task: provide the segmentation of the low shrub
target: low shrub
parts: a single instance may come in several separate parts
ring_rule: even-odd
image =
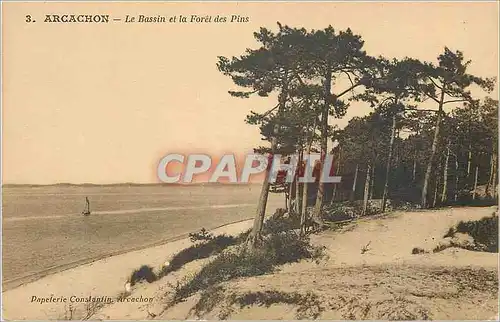
[[[325,309],[322,304],[318,296],[311,292],[305,294],[301,294],[296,292],[291,292],[291,293],[273,290],[269,291],[259,292],[249,292],[239,295],[234,293],[230,298],[229,305],[237,304],[240,308],[248,307],[253,305],[264,306],[267,308],[274,304],[280,304],[297,305],[297,313],[296,315],[297,319],[317,319]]]
[[[238,243],[238,239],[234,237],[225,235],[211,236],[208,239],[206,234],[201,234],[196,237],[202,236],[202,238],[197,240],[203,240],[204,242],[196,244],[182,250],[171,258],[169,265],[163,268],[158,277],[162,277],[170,273],[179,269],[186,264],[195,260],[206,258],[219,253],[230,246],[234,245]]]
[[[318,259],[324,255],[323,249],[311,245],[308,239],[301,237],[293,231],[289,231],[264,237],[261,247],[252,252],[248,251],[243,247],[234,252],[224,252],[219,255],[212,261],[205,266],[196,274],[175,289],[173,300],[173,304],[177,303],[197,292],[201,290],[208,289],[219,283],[242,277],[256,276],[270,273],[277,266],[285,263],[296,262],[302,259]]]
[[[288,231],[300,228],[300,217],[296,216],[290,216],[286,217],[272,217],[266,220],[263,226],[262,233],[263,235],[276,234],[281,232]]]
[[[274,290],[239,293],[237,292],[226,292],[222,286],[215,286],[203,291],[198,302],[193,307],[191,311],[196,317],[200,318],[204,315],[214,310],[215,306],[219,306],[220,310],[218,315],[218,319],[223,320],[230,318],[230,316],[235,310],[235,306],[241,309],[255,305],[268,308],[274,304],[286,304],[296,306],[296,319],[318,318],[325,308],[323,306],[318,296],[311,292],[303,294],[295,292],[286,292]]]
[[[241,233],[235,237],[237,242],[235,243],[239,244],[244,243],[248,238],[248,237],[252,231],[252,228],[248,229],[248,230]]]
[[[456,231],[454,227],[450,227],[447,233],[443,236],[444,238],[453,237],[455,235]]]
[[[390,208],[388,209],[394,210],[407,211],[411,211],[421,209],[421,205],[419,204],[420,203],[403,200],[399,200],[391,199],[390,202]]]
[[[498,216],[495,215],[491,217],[485,217],[479,220],[475,221],[461,221],[457,224],[456,228],[456,232],[469,234],[474,240],[475,244],[480,244],[486,246],[486,250],[489,252],[498,252]]]
[[[427,252],[423,249],[418,247],[416,247],[412,249],[412,254],[420,254],[425,253]]]
[[[449,244],[440,244],[436,246],[433,250],[433,254],[434,253],[440,252],[448,248],[453,247],[455,246],[451,243]]]
[[[245,252],[237,253],[222,253],[212,261],[205,266],[196,274],[176,288],[173,300],[174,304],[179,302],[197,292],[201,290],[208,289],[216,284],[236,278],[241,277],[262,275],[271,271],[273,266],[270,260],[258,254],[252,254]]]
[[[468,234],[473,239],[474,243],[462,243],[451,240],[449,245],[439,245],[432,251],[438,252],[449,247],[457,247],[475,251],[498,252],[498,217],[495,212],[491,217],[483,217],[482,219],[473,221],[461,221],[455,226],[449,228],[447,232],[443,237],[446,238],[454,238],[456,233]]]
[[[303,259],[316,259],[318,260],[324,256],[324,247],[312,246],[309,239],[305,237],[301,237],[294,231],[287,231],[277,234],[273,234],[266,236],[260,250],[262,251],[267,258],[270,258],[275,265],[281,265],[287,263],[297,262]]]
[[[347,201],[343,202],[339,202],[333,203],[324,207],[324,214],[323,218],[328,221],[342,221],[357,218],[363,215],[363,202],[361,201]],[[372,199],[368,204],[366,214],[365,212],[364,216],[374,215],[380,212],[379,207],[376,206]]]
[[[151,267],[147,265],[144,265],[140,267],[140,268],[133,271],[129,279],[129,281],[131,285],[132,286],[139,282],[144,280],[150,283],[154,282],[157,278]]]
[[[201,232],[190,233],[189,235],[191,242],[195,243],[200,241],[204,242],[212,240],[214,238],[213,234],[209,232],[204,228],[203,228],[199,231]]]
[[[197,241],[200,242],[182,250],[173,256],[170,261],[168,266],[162,268],[160,272],[157,275],[150,266],[146,265],[141,266],[139,269],[134,270],[128,280],[132,286],[139,282],[144,280],[150,283],[155,281],[174,271],[178,270],[188,263],[200,259],[206,258],[220,253],[225,249],[240,242],[240,238],[224,235],[214,236],[206,231],[204,228],[198,233],[190,233],[191,241]]]

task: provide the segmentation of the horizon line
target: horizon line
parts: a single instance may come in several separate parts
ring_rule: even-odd
[[[107,183],[79,183],[61,182],[56,183],[2,183],[2,187],[27,186],[32,186],[30,187],[39,186],[178,186],[201,185],[230,185],[253,184],[262,184],[260,183],[250,182],[246,183],[214,182],[182,183],[184,182],[176,183],[171,183],[155,182],[147,183],[129,182]]]

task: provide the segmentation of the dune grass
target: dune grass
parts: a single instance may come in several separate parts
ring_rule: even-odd
[[[178,303],[199,291],[212,288],[218,284],[224,282],[238,278],[263,275],[272,272],[278,266],[286,263],[297,262],[303,259],[308,259],[317,260],[324,255],[324,249],[311,245],[308,238],[299,236],[295,231],[287,231],[279,233],[264,236],[262,244],[259,248],[251,252],[244,247],[240,247],[232,252],[223,252],[205,266],[197,273],[178,284],[174,291],[172,305]]]
[[[484,217],[480,220],[468,221],[461,221],[455,226],[450,228],[446,234],[442,237],[452,237],[457,233],[462,233],[470,235],[474,240],[475,247],[466,247],[470,250],[483,250],[487,252],[498,252],[498,217],[495,213],[490,217]],[[439,246],[433,252],[438,252],[448,247]],[[460,245],[453,243],[449,247],[461,247]]]

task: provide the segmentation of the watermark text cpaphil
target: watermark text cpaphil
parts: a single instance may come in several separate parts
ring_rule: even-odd
[[[277,154],[267,156],[260,154],[247,154],[238,171],[236,157],[232,154],[226,154],[219,157],[216,163],[210,155],[204,154],[192,154],[186,155],[174,153],[167,155],[160,160],[157,169],[157,175],[159,180],[164,183],[192,183],[195,176],[204,174],[209,177],[208,182],[213,183],[222,181],[229,183],[249,183],[251,176],[265,173],[270,183],[282,182],[291,183],[297,180],[301,183],[321,182],[326,183],[341,183],[341,177],[333,174],[334,155],[326,155],[322,161],[319,154],[303,155],[299,163],[299,155],[284,156]]]

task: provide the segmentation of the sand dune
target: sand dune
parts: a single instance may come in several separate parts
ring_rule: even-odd
[[[387,305],[403,305],[393,299],[408,301],[406,297],[411,296],[412,310],[408,316],[425,308],[434,319],[489,319],[498,313],[498,296],[484,291],[472,291],[465,294],[457,291],[456,286],[468,281],[470,276],[489,276],[494,273],[497,281],[498,254],[475,252],[458,249],[449,249],[439,253],[412,255],[413,246],[430,250],[441,241],[448,228],[461,220],[479,219],[492,213],[494,208],[465,207],[413,212],[396,212],[377,219],[365,219],[345,228],[343,232],[326,232],[312,237],[314,243],[326,246],[329,254],[329,259],[319,264],[304,262],[283,266],[281,270],[273,274],[238,280],[223,285],[228,292],[239,292],[277,290],[285,292],[316,292],[325,304],[351,298],[351,304],[322,312],[320,319],[344,319],[350,314],[355,318],[363,318],[366,311],[365,318],[384,317],[382,310]],[[68,312],[68,303],[31,303],[31,296],[106,296],[114,298],[123,290],[127,278],[131,271],[144,263],[158,268],[173,254],[191,244],[189,240],[183,239],[165,245],[128,253],[105,259],[43,278],[4,293],[4,319],[62,319]],[[133,287],[130,299],[153,298],[153,302],[124,302],[107,305],[95,314],[93,318],[106,319],[148,319],[152,317],[163,319],[194,319],[191,309],[197,300],[196,296],[164,312],[163,296],[169,292],[178,280],[200,269],[207,259],[189,263],[180,271],[172,273],[152,284],[140,284]],[[296,308],[285,305],[274,305],[270,307],[251,306],[234,311],[229,319],[295,319]],[[217,228],[216,233],[236,234],[251,227],[252,220]],[[212,311],[201,318],[218,319],[217,312],[225,305],[222,299]],[[76,308],[75,316],[85,314],[85,304],[73,304]],[[359,250],[369,243],[369,250],[362,254]]]
[[[246,320],[255,319],[297,319],[301,314],[308,313],[307,318],[313,318],[334,320],[351,319],[389,320],[400,319],[411,320],[416,319],[461,320],[493,319],[498,313],[498,253],[485,253],[452,248],[433,254],[432,249],[438,244],[443,242],[443,236],[449,228],[462,220],[476,220],[492,214],[497,208],[464,207],[412,212],[396,212],[377,219],[367,218],[344,228],[343,232],[325,232],[313,237],[314,243],[326,246],[330,259],[320,263],[302,262],[283,266],[280,271],[272,274],[236,280],[222,284],[222,291],[211,296],[219,299],[210,310],[198,316],[193,309],[200,297],[196,295],[164,312],[161,304],[143,306],[142,311],[133,312],[118,304],[105,308],[98,317],[107,319],[126,318],[145,318],[150,313],[157,314],[157,319],[218,319],[222,316],[228,319]],[[258,292],[278,292],[288,294],[313,294],[308,303],[293,305],[277,303],[270,305],[258,304],[242,307],[225,302],[236,296]],[[135,294],[150,294],[165,295],[170,289],[163,281],[153,293],[153,285],[144,285]],[[413,247],[420,247],[431,252],[426,254],[412,255]],[[184,276],[197,269],[193,265],[185,268]],[[180,279],[180,274],[171,278]],[[367,252],[360,251],[367,246]]]

